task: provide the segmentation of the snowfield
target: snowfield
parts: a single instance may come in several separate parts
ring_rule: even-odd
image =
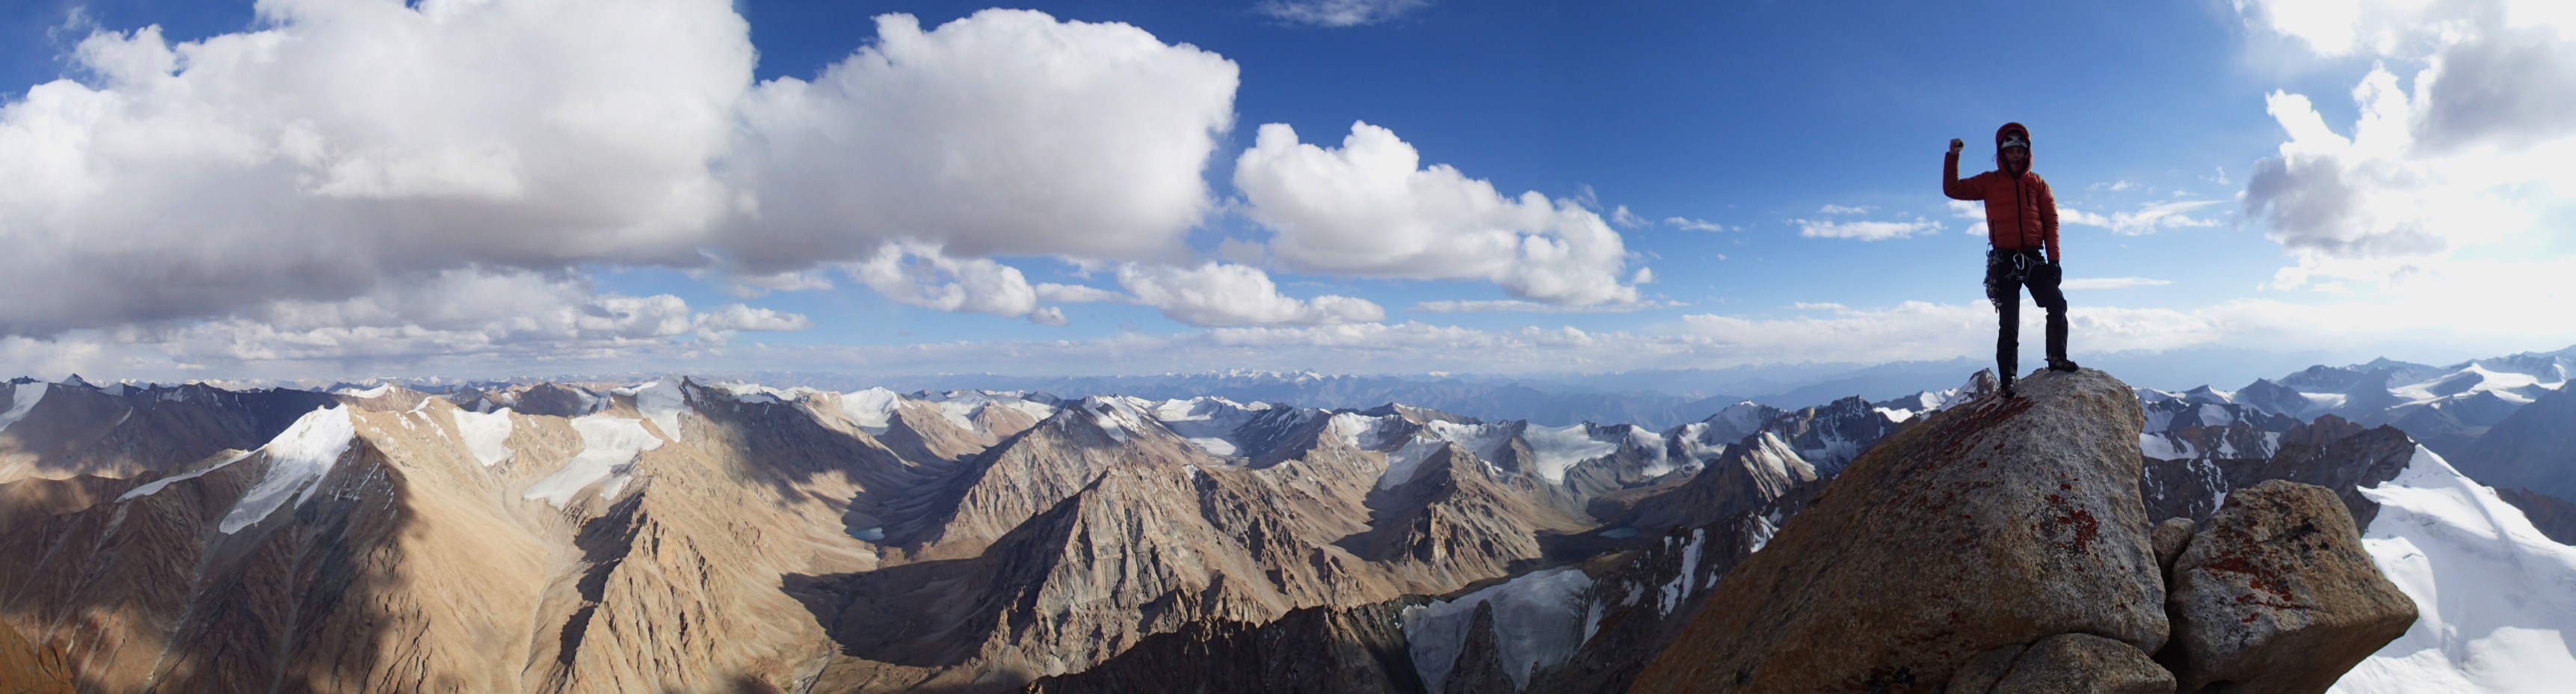
[[[613,497],[629,477],[632,465],[642,452],[658,449],[664,442],[645,429],[642,420],[593,414],[572,420],[572,425],[583,441],[583,450],[556,472],[532,485],[522,494],[522,500],[531,501],[542,499],[556,508],[562,508],[584,488],[606,481],[601,497]]]
[[[491,413],[477,413],[460,410],[453,413],[457,430],[471,455],[485,468],[509,458],[513,452],[505,445],[513,430],[512,410],[506,407]]]
[[[2364,544],[2382,571],[2416,602],[2421,616],[2409,631],[2352,670],[2331,691],[2340,694],[2389,694],[2436,692],[2565,693],[2576,680],[2576,657],[2567,636],[2576,630],[2576,549],[2547,540],[2520,510],[2458,472],[2441,457],[2419,446],[2406,470],[2380,487],[2361,490],[2383,507],[2364,534]]]

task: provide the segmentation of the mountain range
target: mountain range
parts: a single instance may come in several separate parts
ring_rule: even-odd
[[[0,543],[20,560],[0,569],[0,662],[44,663],[79,691],[907,691],[1109,691],[1223,644],[1312,643],[1354,691],[1443,691],[1469,686],[1552,692],[1619,689],[1682,628],[1710,587],[1825,494],[1842,471],[1881,442],[1937,413],[1993,398],[1990,374],[1958,374],[1954,387],[1877,400],[1851,396],[1795,409],[1739,400],[1673,426],[1483,418],[1408,402],[1332,408],[1217,396],[1054,395],[1031,391],[784,388],[673,377],[628,383],[459,384],[418,390],[387,384],[322,391],[13,381],[0,389]],[[2573,518],[2551,496],[2571,479],[2559,435],[2576,427],[2563,389],[2576,350],[2431,366],[2393,362],[2314,368],[2231,391],[2135,389],[2140,496],[2153,517],[2206,520],[2230,491],[2282,478],[2334,489],[2387,568],[2403,553],[2463,542],[2470,518],[2405,489],[2449,490],[2522,560],[2462,575],[2441,564],[2398,582],[2430,596],[2433,586],[2545,584],[2562,546],[2538,537]],[[2483,647],[2533,647],[2502,607],[2480,603],[2442,612],[2443,625],[2371,672],[2480,681]],[[2503,494],[2467,481],[2487,469],[2514,476]],[[1236,653],[1238,667],[1326,668]]]

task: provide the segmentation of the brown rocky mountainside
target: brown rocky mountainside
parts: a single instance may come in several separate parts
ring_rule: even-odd
[[[645,385],[545,384],[424,393],[389,387],[336,393],[12,383],[0,436],[0,552],[23,559],[0,566],[0,623],[26,643],[9,676],[66,677],[84,692],[311,691],[738,692],[1004,691],[1040,676],[1085,670],[1157,635],[1213,623],[1269,624],[1287,615],[1370,610],[1407,596],[1451,593],[1549,563],[1552,549],[1602,525],[1581,511],[1593,496],[1655,483],[1725,452],[1723,445],[1676,457],[1663,436],[1625,426],[1539,428],[1402,407],[1340,412],[1201,400],[1158,403],[1110,396],[1070,402],[1026,394],[785,391],[672,379]]]

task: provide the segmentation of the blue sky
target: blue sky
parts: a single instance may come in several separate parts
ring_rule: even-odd
[[[2062,209],[2079,357],[2258,354],[2284,360],[2457,359],[2576,344],[2555,279],[2576,252],[2553,153],[2576,152],[2576,135],[2542,114],[2576,103],[2576,21],[2548,2],[2458,0],[2398,11],[2363,3],[1578,3],[1387,1],[1037,4],[1038,15],[987,12],[987,3],[876,2],[289,2],[19,2],[0,21],[0,82],[10,93],[0,146],[30,181],[66,181],[0,204],[0,235],[34,251],[0,273],[33,299],[0,319],[0,368],[140,378],[307,378],[772,368],[860,373],[1138,373],[1225,368],[1514,373],[1988,357],[1993,325],[1977,284],[1983,238],[1934,185],[1946,140],[1967,139],[1966,172],[1983,171],[1996,125],[2024,121]],[[1418,154],[1412,177],[1367,174],[1360,152]],[[914,39],[883,35],[879,16],[910,15]],[[1573,247],[1570,258],[1512,250],[1512,240]],[[1442,303],[1479,302],[1509,310],[1435,311]],[[1344,145],[1361,121],[1378,140]]]

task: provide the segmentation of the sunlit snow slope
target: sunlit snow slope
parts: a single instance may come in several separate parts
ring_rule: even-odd
[[[2365,533],[2365,545],[2386,575],[2418,604],[2421,616],[2411,630],[2351,671],[2331,691],[2339,694],[2453,692],[2565,693],[2576,680],[2576,655],[2567,636],[2576,630],[2576,549],[2546,539],[2519,509],[2500,500],[2494,491],[2463,476],[2441,457],[2419,446],[2405,471],[2383,485],[2361,491],[2384,506]]]

